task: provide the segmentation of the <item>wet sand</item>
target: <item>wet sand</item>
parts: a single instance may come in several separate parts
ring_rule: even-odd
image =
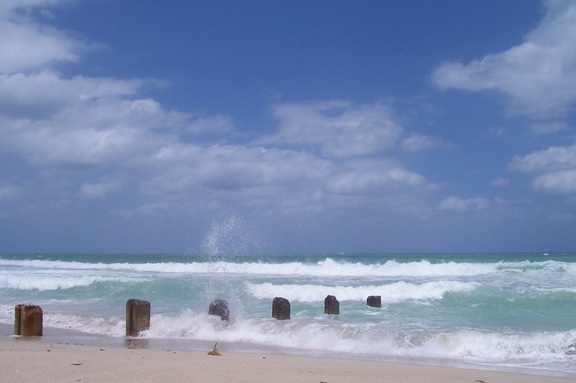
[[[0,380],[4,382],[213,382],[289,383],[299,382],[328,383],[358,382],[411,383],[421,382],[432,383],[468,383],[482,382],[489,383],[504,382],[509,383],[574,382],[575,377],[545,376],[519,372],[497,371],[480,368],[460,368],[365,360],[356,360],[317,356],[303,356],[264,352],[231,352],[226,345],[218,348],[219,356],[209,355],[210,346],[203,351],[195,351],[174,349],[138,348],[139,344],[145,347],[149,344],[143,339],[141,343],[102,337],[85,337],[68,334],[64,337],[22,338],[7,336],[5,326],[0,341]]]

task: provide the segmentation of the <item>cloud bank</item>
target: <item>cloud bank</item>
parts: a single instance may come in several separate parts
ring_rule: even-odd
[[[391,107],[383,102],[361,104],[348,100],[331,100],[280,102],[269,105],[277,124],[270,134],[254,139],[239,139],[233,117],[224,115],[194,115],[169,109],[147,94],[164,81],[158,79],[68,76],[59,70],[60,64],[76,64],[97,45],[33,19],[30,11],[62,2],[37,0],[26,2],[4,2],[0,11],[0,58],[0,90],[0,150],[27,163],[27,176],[20,175],[4,180],[1,195],[4,200],[33,183],[41,186],[23,193],[22,197],[44,199],[46,206],[82,206],[83,202],[108,200],[108,214],[119,219],[133,218],[139,215],[160,216],[188,209],[196,216],[206,216],[224,210],[267,216],[274,214],[280,219],[298,215],[386,206],[387,210],[399,210],[406,199],[425,193],[429,184],[426,177],[408,168],[393,156],[394,150],[404,148],[411,151],[433,146],[433,140],[423,135],[408,135]],[[43,210],[41,205],[33,204],[31,209]],[[201,135],[210,135],[213,140],[203,140]]]

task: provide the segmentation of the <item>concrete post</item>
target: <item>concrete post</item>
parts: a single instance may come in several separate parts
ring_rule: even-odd
[[[40,306],[20,304],[20,305],[15,306],[15,318],[14,329],[15,335],[26,336],[43,336],[43,312]]]
[[[381,306],[381,296],[368,296],[367,301],[367,305],[371,307],[375,307],[380,308]]]
[[[329,295],[325,298],[325,301],[324,314],[337,315],[339,315],[339,302],[335,296]]]
[[[136,336],[142,331],[148,330],[150,326],[150,319],[151,307],[150,302],[145,301],[136,299],[129,299],[126,304],[126,336]]]
[[[273,301],[272,308],[272,317],[279,320],[286,320],[290,319],[290,302],[285,298],[279,297],[275,297]]]

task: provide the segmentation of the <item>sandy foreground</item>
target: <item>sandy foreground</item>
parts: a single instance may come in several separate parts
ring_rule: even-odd
[[[284,383],[306,382],[319,383],[362,382],[451,383],[500,382],[511,383],[574,382],[575,379],[483,370],[416,365],[375,361],[338,359],[263,353],[243,353],[225,352],[220,349],[221,356],[211,356],[208,352],[149,349],[132,349],[116,345],[80,344],[61,342],[53,343],[32,338],[16,338],[3,336],[0,340],[0,382],[219,382]]]

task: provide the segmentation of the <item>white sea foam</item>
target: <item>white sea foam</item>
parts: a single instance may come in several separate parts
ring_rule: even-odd
[[[327,276],[392,277],[432,277],[455,276],[471,276],[498,273],[510,273],[514,274],[548,272],[564,272],[576,274],[576,264],[552,261],[538,262],[461,263],[455,262],[432,263],[427,260],[403,263],[392,260],[384,263],[365,264],[361,263],[340,262],[327,258],[316,263],[291,262],[287,263],[245,262],[240,263],[223,261],[209,262],[174,263],[93,263],[71,262],[39,260],[0,260],[0,266],[9,267],[19,267],[29,269],[72,270],[133,271],[144,273],[212,273],[235,274],[309,276],[323,277]]]
[[[408,300],[420,300],[441,299],[448,292],[470,291],[475,289],[479,284],[473,282],[443,281],[438,281],[416,284],[401,281],[399,282],[382,285],[348,286],[330,286],[305,284],[301,285],[295,284],[281,284],[263,283],[259,284],[251,283],[246,283],[246,288],[249,294],[259,299],[271,299],[277,296],[282,296],[292,301],[308,302],[321,301],[328,295],[335,295],[339,301],[354,300],[365,300],[368,295],[380,295],[383,303],[395,303]]]
[[[330,258],[316,263],[304,263],[300,262],[282,263],[248,262],[238,263],[221,261],[215,262],[163,263],[91,263],[33,260],[16,261],[10,260],[0,260],[0,266],[20,267],[42,269],[97,270],[136,271],[140,272],[163,273],[218,273],[270,275],[335,276],[380,276],[384,277],[391,276],[431,277],[446,276],[468,276],[485,274],[497,272],[499,268],[498,264],[483,264],[450,262],[440,263],[432,263],[426,260],[417,262],[401,263],[394,261],[382,263],[369,264],[342,262],[338,262]]]
[[[508,333],[463,329],[420,328],[384,323],[351,323],[339,321],[328,316],[302,317],[298,316],[286,321],[279,321],[263,315],[253,315],[246,317],[238,317],[230,323],[221,320],[217,317],[187,309],[175,315],[151,315],[151,329],[140,334],[145,338],[188,339],[235,343],[244,343],[293,348],[315,352],[344,352],[372,358],[408,357],[413,358],[438,358],[489,364],[547,368],[550,364],[563,371],[574,371],[576,363],[566,352],[576,337],[576,330],[562,332]],[[119,317],[99,317],[63,314],[47,311],[44,315],[45,326],[120,337],[125,334],[125,321]],[[0,304],[0,322],[10,323],[13,319],[13,307]]]
[[[222,321],[217,317],[186,310],[175,317],[158,315],[152,317],[153,326],[143,336],[155,338],[189,338],[208,341],[249,343],[321,351],[344,352],[373,357],[449,358],[471,362],[544,368],[550,363],[562,364],[567,372],[576,364],[566,352],[569,345],[574,342],[576,331],[521,334],[511,334],[463,329],[459,330],[421,329],[393,326],[386,324],[352,324],[328,319],[328,317],[298,317],[286,322],[260,317],[242,318],[230,324]]]
[[[91,276],[80,276],[44,275],[35,274],[33,279],[28,275],[0,275],[0,289],[6,289],[33,290],[42,291],[68,289],[87,286],[99,282],[128,282],[138,280],[134,278]]]

